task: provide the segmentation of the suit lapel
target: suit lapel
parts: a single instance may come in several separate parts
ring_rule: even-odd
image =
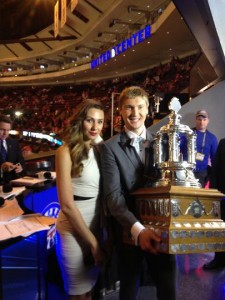
[[[11,149],[11,145],[10,140],[6,139],[7,149],[7,158],[10,162],[11,160],[11,152],[12,154]]]
[[[11,143],[10,145],[7,138],[6,141],[5,139],[7,149],[6,152],[7,153],[6,157],[6,161],[10,161],[10,155],[11,151],[10,153],[11,145]],[[0,163],[2,164],[3,163],[2,156],[0,158]]]
[[[151,168],[154,164],[154,139],[150,131],[147,128],[147,139],[149,142],[149,146],[145,148],[145,169],[149,170],[147,169]]]

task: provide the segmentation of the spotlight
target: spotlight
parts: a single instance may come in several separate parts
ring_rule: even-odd
[[[109,27],[112,27],[117,24],[117,20],[115,19],[114,19],[110,22]]]
[[[134,12],[141,13],[150,13],[150,11],[145,10],[137,8],[137,7],[132,6],[128,6],[128,13]]]

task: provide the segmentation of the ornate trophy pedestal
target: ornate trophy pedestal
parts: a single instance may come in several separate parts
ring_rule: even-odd
[[[214,189],[200,189],[176,186],[168,186],[164,187],[159,187],[139,189],[133,193],[136,198],[137,216],[143,225],[147,228],[151,228],[156,230],[160,230],[162,241],[158,246],[159,251],[164,253],[177,254],[191,253],[210,252],[225,251],[225,223],[220,218],[220,200],[224,195]]]

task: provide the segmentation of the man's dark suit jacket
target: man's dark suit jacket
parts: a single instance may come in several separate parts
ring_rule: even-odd
[[[3,176],[3,181],[5,181],[7,182],[11,180],[15,179],[24,175],[25,173],[25,162],[19,145],[18,141],[10,137],[9,136],[6,140],[7,148],[7,161],[13,163],[13,164],[20,163],[22,166],[24,171],[22,173],[18,174],[14,173],[16,172],[14,171],[8,173],[4,173]],[[2,165],[3,161],[2,162],[1,152],[0,154],[0,165]]]
[[[150,172],[153,168],[153,148],[150,146],[145,149],[145,165],[141,162],[140,158],[136,152],[135,148],[130,145],[130,139],[125,132],[121,132],[105,142],[101,144],[100,151],[101,165],[103,181],[104,200],[106,203],[109,210],[109,214],[111,214],[123,228],[129,232],[132,226],[137,220],[135,213],[135,199],[129,194],[139,188],[144,186],[145,183],[149,180]],[[149,130],[147,130],[147,139],[151,142],[153,141],[153,137]]]

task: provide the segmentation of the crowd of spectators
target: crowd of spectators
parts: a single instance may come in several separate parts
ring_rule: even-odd
[[[24,130],[35,132],[54,133],[60,137],[60,133],[69,118],[73,113],[79,103],[86,98],[96,98],[104,102],[104,106],[106,111],[106,123],[105,134],[107,138],[110,134],[111,104],[112,92],[115,96],[115,103],[114,108],[115,122],[118,122],[117,118],[118,114],[118,98],[119,94],[124,87],[132,85],[137,85],[143,87],[149,94],[152,113],[154,110],[154,94],[175,94],[180,93],[189,87],[189,81],[190,71],[196,59],[196,55],[192,55],[181,59],[177,57],[173,57],[171,61],[148,70],[127,76],[104,80],[100,82],[90,82],[86,84],[79,85],[53,86],[44,87],[34,86],[1,88],[0,93],[0,107],[2,112],[10,115],[14,120],[14,128],[20,132]],[[16,110],[23,113],[15,115]],[[37,150],[32,149],[32,153]]]

